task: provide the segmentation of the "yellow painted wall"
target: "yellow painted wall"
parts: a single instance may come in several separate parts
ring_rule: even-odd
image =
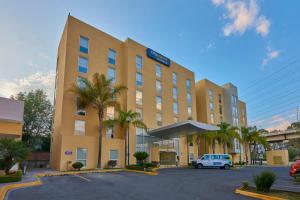
[[[5,121],[0,121],[0,139],[2,136],[5,137],[8,135],[13,137],[20,138],[22,134],[22,125],[23,127],[22,123],[11,122]]]
[[[135,58],[137,54],[143,57],[143,87],[139,89],[143,90],[143,120],[149,128],[156,128],[156,90],[155,86],[157,77],[155,75],[155,66],[157,62],[151,59],[146,56],[146,47],[130,39],[123,42],[69,15],[59,46],[56,85],[56,93],[54,123],[54,129],[52,138],[51,159],[51,166],[56,169],[65,170],[67,161],[75,159],[74,155],[70,156],[64,155],[66,149],[70,149],[75,150],[78,145],[88,146],[88,150],[89,162],[87,168],[95,168],[96,166],[98,147],[98,120],[96,112],[91,108],[86,109],[86,116],[80,116],[76,115],[76,99],[75,95],[67,91],[77,80],[78,75],[90,79],[95,72],[107,74],[108,66],[108,49],[111,48],[117,52],[115,70],[116,68],[116,84],[121,84],[127,86],[128,90],[119,99],[122,109],[136,111],[135,92],[137,88],[135,82],[135,77],[136,71]],[[163,125],[174,123],[172,89],[172,73],[177,72],[177,80],[179,111],[178,117],[180,121],[188,120],[186,89],[185,83],[186,79],[191,79],[192,111],[192,118],[196,120],[196,109],[194,77],[194,73],[174,62],[172,62],[170,67],[160,64],[162,71],[162,108]],[[124,131],[117,127],[114,135],[114,139],[106,140],[105,128],[103,131],[103,153],[102,168],[107,165],[109,149],[119,149],[119,161],[120,167],[124,167]],[[136,132],[134,127],[130,127],[129,135],[130,137],[130,164],[136,163],[133,156],[135,149]],[[88,58],[88,74],[79,74],[77,70],[78,63],[78,58],[80,55]],[[74,122],[77,118],[85,121],[85,136],[76,136],[74,133]],[[80,35],[89,38],[89,51],[88,56],[79,52],[79,41]],[[152,154],[150,160],[157,159],[157,155]]]

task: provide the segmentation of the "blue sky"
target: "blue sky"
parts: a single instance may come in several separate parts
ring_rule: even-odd
[[[183,1],[168,0],[162,1],[115,0],[105,1],[36,1],[32,0],[22,1],[12,0],[8,1],[0,0],[0,24],[1,30],[0,45],[0,96],[8,96],[21,90],[43,87],[52,97],[57,47],[68,13],[122,40],[129,37],[165,55],[180,64],[195,72],[196,80],[207,78],[219,84],[231,82],[239,88],[240,98],[248,104],[249,122],[265,128],[283,128],[289,123],[296,120],[296,109],[300,104],[300,74],[299,70],[300,34],[300,1],[290,0],[205,0]]]

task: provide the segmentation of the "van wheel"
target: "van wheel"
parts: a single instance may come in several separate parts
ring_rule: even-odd
[[[202,169],[203,167],[203,165],[202,164],[198,164],[197,167],[197,168]]]
[[[228,170],[229,169],[229,165],[227,164],[225,164],[223,168],[223,169]]]

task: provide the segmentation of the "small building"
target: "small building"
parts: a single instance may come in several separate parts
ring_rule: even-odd
[[[0,97],[0,138],[12,138],[21,139],[22,135],[23,119],[24,106],[24,102],[6,98]]]

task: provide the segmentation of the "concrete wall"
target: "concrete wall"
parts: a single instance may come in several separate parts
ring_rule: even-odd
[[[269,165],[281,165],[288,166],[289,163],[288,150],[272,150],[270,151],[266,151],[266,157],[268,166]]]

